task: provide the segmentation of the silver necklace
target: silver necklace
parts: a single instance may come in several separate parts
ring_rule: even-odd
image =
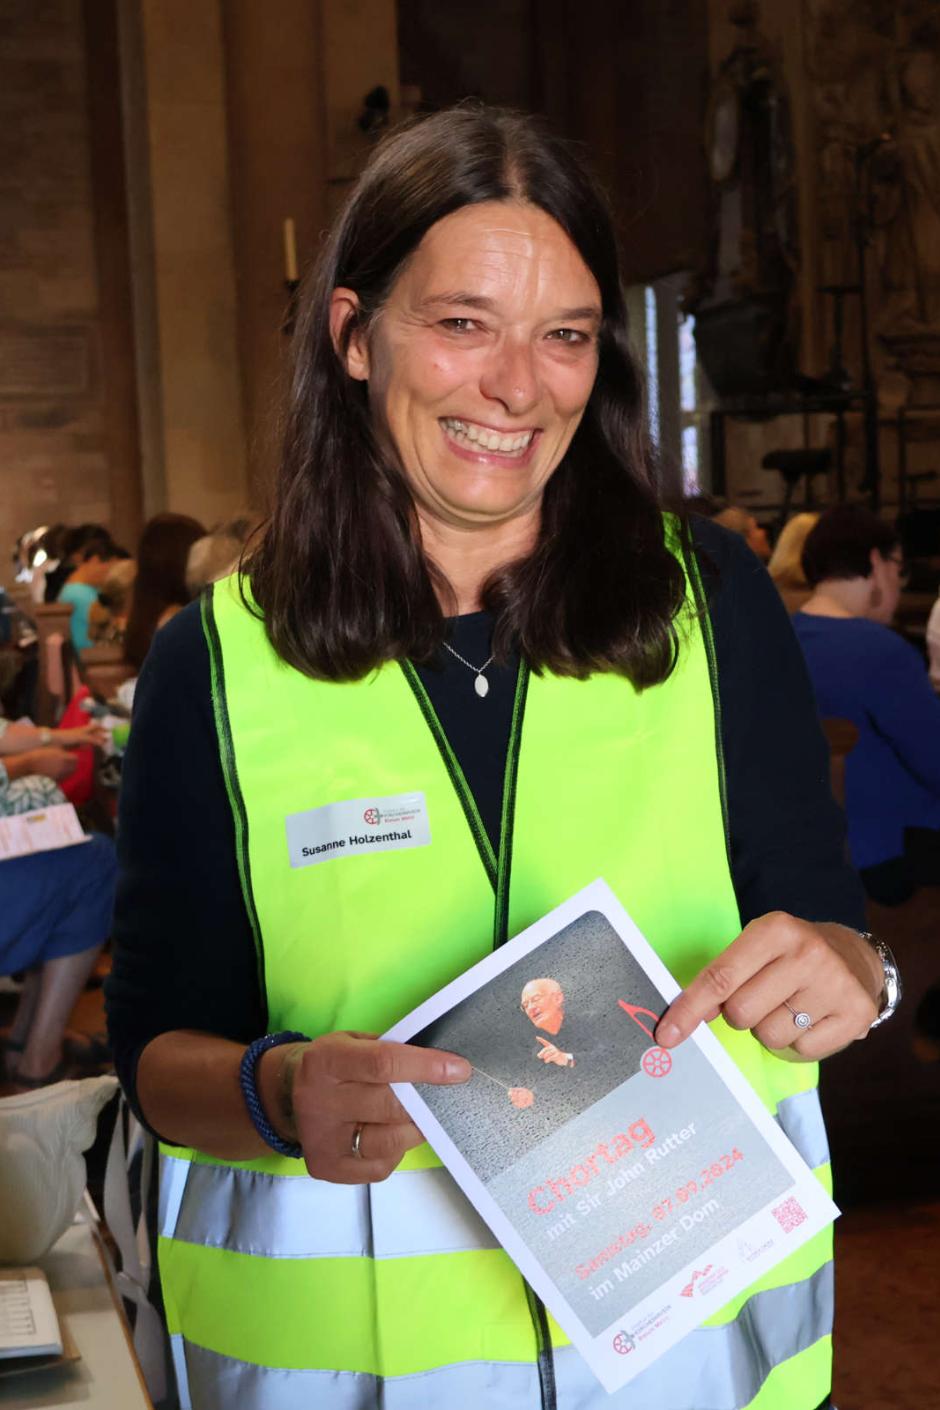
[[[485,698],[489,690],[489,683],[485,676],[484,672],[494,659],[492,654],[484,664],[478,668],[473,665],[451,647],[448,643],[444,642],[443,646],[452,656],[474,673],[475,677],[474,684],[475,691],[480,698]]]

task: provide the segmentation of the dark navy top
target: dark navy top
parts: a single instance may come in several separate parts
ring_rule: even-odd
[[[161,1032],[190,1027],[247,1043],[266,1031],[267,1014],[259,986],[252,934],[238,882],[233,822],[219,759],[210,692],[209,657],[195,603],[157,633],[140,676],[122,782],[118,846],[120,867],[114,927],[114,963],[105,993],[117,1072],[134,1105],[137,1057],[147,1042]],[[739,537],[705,521],[695,521],[695,539],[707,591],[717,659],[733,877],[742,923],[777,908],[810,920],[837,921],[864,929],[864,901],[859,882],[846,861],[842,817],[830,798],[828,756],[817,719],[806,669],[786,612],[765,570]],[[514,663],[486,669],[491,691],[484,701],[475,697],[471,671],[442,651],[440,660],[420,673],[496,847],[516,675]],[[484,612],[454,619],[450,644],[476,667],[489,656],[490,621]]]
[[[940,829],[940,700],[932,689],[923,660],[915,649],[889,628],[866,619],[821,617],[800,612],[792,619],[810,671],[820,715],[850,720],[859,730],[859,741],[846,757],[845,798],[850,851],[855,867],[865,868],[903,855],[905,826]]]

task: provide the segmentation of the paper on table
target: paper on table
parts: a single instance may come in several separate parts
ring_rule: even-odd
[[[82,828],[72,803],[65,803],[12,816],[0,818],[0,862],[33,853],[73,846],[89,840]]]
[[[60,1355],[63,1349],[61,1335],[47,1280],[44,1273],[36,1267],[0,1267],[0,1359],[10,1358],[22,1355]]]
[[[704,1026],[677,1048],[666,1052],[653,1041],[656,1020],[680,989],[605,883],[598,880],[414,1010],[384,1036],[458,1052],[470,1060],[475,1072],[467,1084],[441,1087],[396,1084],[395,1091],[455,1179],[608,1391],[615,1391],[833,1220],[839,1211],[713,1034]],[[519,1012],[523,988],[538,979],[553,979],[563,995],[562,1027],[552,1034],[544,1011]]]

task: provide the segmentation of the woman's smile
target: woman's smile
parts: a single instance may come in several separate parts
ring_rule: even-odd
[[[449,449],[462,458],[481,463],[528,465],[540,431],[536,428],[503,431],[465,418],[441,417],[439,421]]]

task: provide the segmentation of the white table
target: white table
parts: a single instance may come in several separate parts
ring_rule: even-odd
[[[152,1410],[131,1345],[126,1321],[90,1225],[78,1222],[70,1227],[40,1264],[48,1277],[59,1322],[79,1348],[81,1359],[67,1364],[0,1379],[0,1406],[5,1410],[61,1410],[78,1405],[84,1410]]]

